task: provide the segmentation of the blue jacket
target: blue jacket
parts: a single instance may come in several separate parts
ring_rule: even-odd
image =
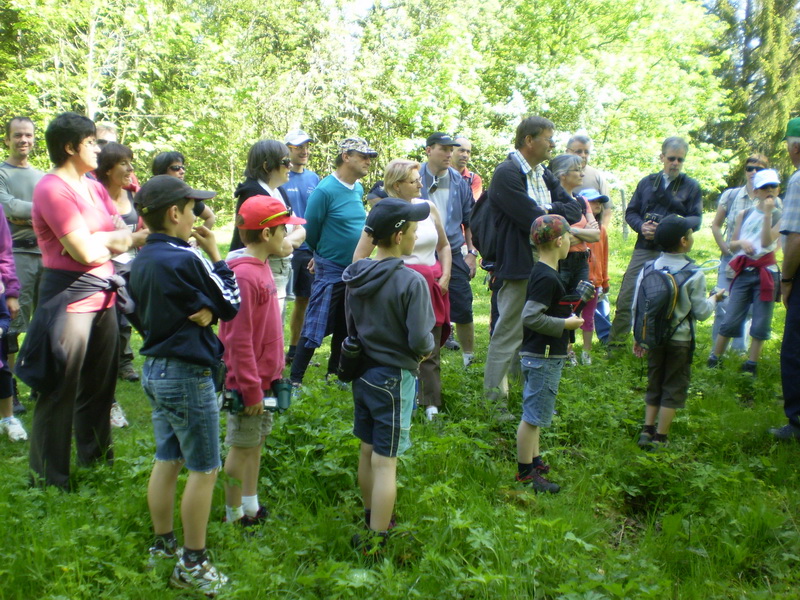
[[[160,233],[153,233],[148,236],[146,243],[132,262],[129,287],[136,306],[136,312],[141,323],[144,340],[140,353],[146,356],[164,358],[176,358],[190,363],[215,367],[223,355],[223,347],[210,325],[202,327],[189,320],[189,316],[204,308],[210,309],[215,317],[212,324],[218,319],[229,321],[236,316],[240,303],[239,289],[233,272],[224,260],[213,264],[183,240]]]
[[[448,214],[441,216],[445,225],[445,231],[452,250],[459,251],[465,242],[462,226],[469,230],[469,219],[474,201],[470,186],[460,173],[453,168],[449,166],[449,191]],[[433,182],[433,176],[428,169],[428,163],[424,163],[420,170],[422,187],[419,197],[430,200],[428,191]]]

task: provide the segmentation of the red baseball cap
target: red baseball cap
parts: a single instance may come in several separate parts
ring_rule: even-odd
[[[239,229],[252,230],[259,230],[269,227],[288,224],[299,225],[307,223],[304,219],[292,216],[292,209],[284,204],[281,200],[265,195],[259,195],[248,198],[239,209],[236,225]]]

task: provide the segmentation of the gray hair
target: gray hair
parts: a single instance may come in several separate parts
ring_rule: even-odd
[[[668,150],[672,149],[677,150],[681,150],[685,153],[688,153],[689,147],[686,141],[680,137],[674,136],[672,137],[667,137],[662,144],[662,154],[665,155],[667,154]]]
[[[576,134],[569,138],[566,147],[569,148],[573,143],[577,142],[588,146],[592,146],[592,141],[590,137],[586,135],[582,134]]]
[[[571,154],[560,154],[552,159],[549,165],[550,169],[556,177],[560,177],[565,176],[567,172],[577,167],[578,168],[583,169],[583,160],[579,156]]]

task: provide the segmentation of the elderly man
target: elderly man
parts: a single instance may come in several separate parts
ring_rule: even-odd
[[[306,242],[314,253],[313,264],[315,275],[304,323],[291,369],[291,381],[296,387],[301,384],[311,358],[326,336],[332,334],[331,351],[327,369],[327,379],[336,374],[342,343],[347,334],[344,299],[345,285],[341,277],[344,270],[350,263],[364,227],[366,214],[362,200],[364,190],[359,180],[369,173],[371,160],[378,155],[363,138],[353,137],[340,142],[335,163],[336,170],[321,181],[309,196],[305,212],[306,226]]]
[[[654,240],[655,232],[661,219],[670,214],[702,218],[702,198],[699,183],[681,172],[688,152],[688,145],[681,137],[669,137],[663,142],[660,159],[664,167],[660,172],[646,176],[639,183],[625,214],[626,222],[638,235],[632,256],[624,276],[617,299],[616,311],[608,341],[610,349],[624,345],[632,326],[632,306],[637,278],[645,262],[658,258],[660,250]]]
[[[578,191],[589,188],[598,190],[603,195],[609,198],[609,201],[605,204],[602,216],[602,225],[608,228],[614,207],[611,201],[608,186],[605,178],[602,172],[589,165],[589,158],[593,149],[593,142],[589,136],[581,134],[575,134],[568,141],[566,151],[567,153],[577,155],[582,159],[584,175],[582,184]]]
[[[783,384],[784,410],[788,423],[782,427],[770,430],[776,439],[800,441],[800,389],[797,385],[800,375],[800,286],[794,287],[800,268],[800,118],[794,118],[788,122],[785,138],[789,157],[796,170],[788,180],[783,206],[781,232],[784,236],[781,288],[782,299],[786,309],[786,315],[784,333],[781,349],[781,375]]]

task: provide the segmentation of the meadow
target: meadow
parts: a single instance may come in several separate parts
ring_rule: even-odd
[[[784,424],[778,361],[784,309],[776,307],[774,339],[766,344],[757,380],[738,373],[740,359],[731,356],[719,371],[706,370],[711,320],[698,325],[698,341],[688,407],[677,415],[666,451],[645,454],[634,443],[642,421],[645,362],[628,354],[608,360],[599,341],[594,343],[593,366],[565,367],[553,426],[543,435],[544,456],[562,490],[558,495],[532,495],[514,486],[516,423],[496,424],[482,398],[482,369],[488,341],[488,296],[479,276],[474,281],[478,363],[465,372],[459,353],[443,350],[444,413],[432,424],[416,413],[412,430],[413,448],[399,461],[398,526],[402,533],[378,558],[363,558],[350,548],[350,538],[361,527],[362,511],[356,484],[358,441],[351,435],[351,393],[323,383],[324,367],[311,368],[302,396],[277,420],[264,452],[260,494],[272,513],[265,526],[251,537],[223,522],[224,506],[221,480],[216,491],[208,537],[215,564],[234,581],[225,598],[385,598],[462,599],[749,598],[797,598],[800,584],[800,480],[797,467],[800,445],[773,442],[766,429]],[[151,533],[145,495],[154,449],[147,402],[138,384],[119,382],[117,396],[128,414],[130,428],[115,431],[114,466],[75,470],[76,493],[28,488],[27,444],[0,439],[0,599],[154,599],[184,597],[184,593],[166,588],[170,564],[151,572],[145,569]],[[621,240],[618,221],[610,239],[613,298],[635,239]],[[717,257],[707,217],[692,254],[699,262]],[[520,386],[512,386],[511,405],[519,415]],[[29,429],[31,411],[21,419]],[[716,276],[708,271],[709,291]],[[326,351],[316,357],[324,366]]]

